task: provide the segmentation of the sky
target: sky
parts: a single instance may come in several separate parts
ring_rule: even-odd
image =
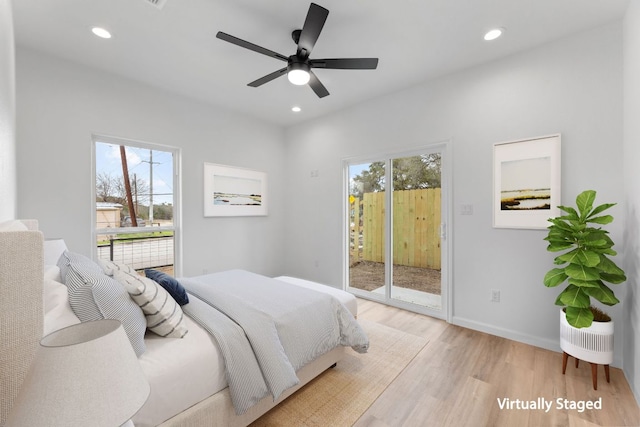
[[[501,191],[510,191],[536,189],[549,189],[551,186],[551,161],[550,157],[542,157],[540,158],[535,158],[511,161],[501,162]]]
[[[240,195],[261,195],[262,191],[262,181],[258,179],[254,179],[221,175],[214,174],[214,192],[223,193],[228,193]]]
[[[173,203],[173,169],[172,152],[153,150],[153,199],[154,205],[165,203]],[[96,145],[96,174],[105,173],[120,177],[122,176],[122,169],[119,145],[97,142]],[[130,146],[126,147],[127,162],[130,175],[136,174],[138,179],[143,179],[148,185],[150,182],[150,150],[146,148],[141,148]]]

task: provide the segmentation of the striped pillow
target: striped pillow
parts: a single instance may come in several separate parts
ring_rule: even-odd
[[[131,298],[123,286],[112,278],[106,275],[98,265],[88,258],[65,250],[58,264],[64,273],[61,277],[68,289],[70,306],[81,322],[105,319],[115,319],[121,322],[137,356],[143,355],[145,349],[144,336],[146,329],[146,321],[143,313],[140,308]]]
[[[106,274],[109,276],[114,276],[114,272],[119,270],[128,273],[136,273],[135,269],[130,266],[126,264],[121,264],[113,262],[114,261],[98,259],[97,262],[104,272]]]
[[[122,284],[129,293],[131,297],[140,307],[145,314],[147,323],[147,328],[158,335],[171,338],[181,338],[185,336],[188,331],[182,310],[177,302],[170,296],[168,292],[154,281],[135,273],[128,273],[122,270],[114,270],[114,278]]]

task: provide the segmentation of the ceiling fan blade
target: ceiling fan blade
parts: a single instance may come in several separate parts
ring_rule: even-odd
[[[258,79],[248,84],[248,86],[253,87],[258,87],[275,79],[287,73],[287,67],[285,67]]]
[[[336,69],[376,69],[378,64],[378,58],[343,58],[341,59],[314,59],[309,61],[311,67],[317,68]]]
[[[253,51],[259,53],[287,62],[288,61],[288,57],[278,53],[254,44],[230,35],[220,31],[215,36],[220,39],[236,45]]]
[[[309,85],[319,98],[322,98],[329,95],[328,91],[313,72],[310,72],[310,78]]]
[[[297,55],[304,59],[308,58],[319,36],[326,21],[329,11],[326,9],[314,3],[311,3],[305,22],[302,29],[298,43]]]

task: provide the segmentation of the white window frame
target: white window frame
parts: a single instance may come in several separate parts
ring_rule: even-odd
[[[98,134],[93,134],[91,146],[92,167],[91,190],[91,221],[92,227],[90,235],[93,259],[97,259],[97,247],[96,243],[98,234],[113,234],[113,229],[96,229],[97,220],[96,205],[96,174],[97,170],[96,161],[96,143],[100,142],[109,144],[129,146],[139,148],[162,151],[171,152],[173,156],[173,227],[160,227],[154,228],[154,231],[173,231],[174,235],[174,276],[181,276],[183,263],[182,252],[182,208],[181,185],[182,180],[181,169],[181,149],[176,147],[154,143]],[[138,228],[131,227],[118,229],[118,233],[135,232],[140,232]]]

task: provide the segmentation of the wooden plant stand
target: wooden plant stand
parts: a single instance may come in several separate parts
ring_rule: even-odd
[[[594,390],[597,390],[597,370],[598,364],[594,363],[591,363],[592,381]],[[563,364],[562,371],[563,375],[565,374],[568,360],[569,354],[563,351]],[[610,382],[610,372],[609,365],[605,363],[604,367],[606,379],[609,384]],[[575,358],[575,367],[578,368],[580,359]]]

